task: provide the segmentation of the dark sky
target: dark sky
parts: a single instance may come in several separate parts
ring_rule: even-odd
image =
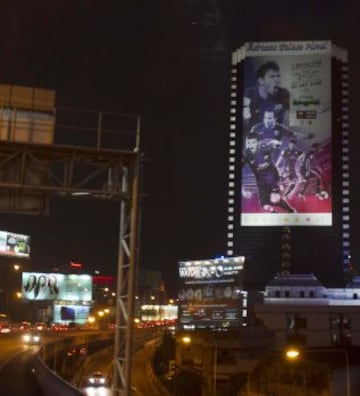
[[[32,0],[0,0],[0,43],[1,47],[0,82],[56,89],[58,106],[140,113],[142,120],[142,149],[145,155],[143,190],[146,195],[142,201],[141,267],[163,270],[166,281],[173,287],[177,260],[214,257],[226,252],[226,202],[228,130],[229,122],[230,51],[247,41],[300,40],[330,39],[340,46],[348,48],[350,54],[351,96],[360,89],[356,73],[359,69],[357,11],[355,2],[347,1],[283,1],[266,2],[258,0],[247,2],[232,0],[214,1],[220,16],[215,27],[196,28],[191,24],[195,0],[124,1],[102,0]],[[118,206],[110,203],[54,200],[49,217],[34,217],[14,215],[0,215],[0,228],[32,234],[33,265],[38,268],[59,266],[71,260],[82,261],[88,270],[99,269],[105,273],[115,273],[117,258]],[[359,214],[354,206],[352,216],[354,224],[358,223]],[[358,186],[354,177],[351,193],[355,196]],[[357,139],[354,135],[351,147],[357,147]],[[360,165],[353,155],[354,169]],[[355,103],[350,110],[356,114]]]

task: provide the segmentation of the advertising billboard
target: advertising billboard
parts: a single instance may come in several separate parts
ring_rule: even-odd
[[[182,329],[197,328],[218,328],[239,326],[241,322],[242,296],[242,274],[244,261],[244,257],[233,257],[220,259],[179,262],[179,277],[182,282],[182,286],[178,292],[179,306],[179,325]]]
[[[54,323],[67,323],[72,322],[78,324],[83,324],[87,323],[88,318],[90,310],[90,306],[86,305],[76,305],[58,304],[54,304],[53,319]]]
[[[332,153],[331,62],[331,41],[297,41],[295,42],[255,42],[246,43],[242,50],[243,83],[242,152],[241,221],[242,226],[332,226]]]
[[[0,231],[0,255],[17,257],[30,258],[30,238],[28,235],[18,234],[6,231]]]
[[[23,272],[22,277],[22,295],[24,300],[55,300],[88,302],[92,300],[92,278],[90,275],[80,274],[82,275],[74,274],[46,273],[34,272]]]
[[[178,307],[174,305],[150,305],[146,304],[141,306],[141,321],[161,321],[176,320],[178,317]]]

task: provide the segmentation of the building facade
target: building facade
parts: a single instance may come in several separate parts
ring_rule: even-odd
[[[247,290],[263,290],[266,284],[278,273],[314,273],[326,287],[343,287],[353,275],[350,240],[350,156],[348,99],[349,93],[347,51],[328,41],[281,41],[277,42],[248,42],[234,51],[231,66],[228,174],[227,250],[228,256],[241,254],[246,257],[244,284]],[[278,178],[274,195],[268,193],[263,183],[267,176],[262,175],[252,159],[264,154],[265,145],[270,154],[272,167]],[[301,174],[301,163],[303,159],[310,164],[310,158],[314,158],[310,167],[318,169],[309,180],[305,180],[309,175]],[[257,139],[263,153],[252,154],[248,140],[249,136]],[[275,81],[276,91],[271,92],[268,77],[272,73]],[[291,152],[290,143],[295,146]],[[264,160],[260,167],[267,164]],[[270,65],[272,72],[266,69]]]
[[[283,348],[288,345],[295,344],[306,347],[339,347],[360,346],[360,318],[359,314],[360,304],[360,282],[353,281],[344,288],[325,288],[313,274],[294,274],[290,275],[278,275],[266,285],[263,304],[257,304],[254,308],[254,314],[266,327],[274,332],[275,338],[275,348]]]

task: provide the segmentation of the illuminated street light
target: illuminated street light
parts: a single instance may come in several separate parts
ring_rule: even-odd
[[[20,292],[16,292],[16,297],[19,299],[23,298],[22,297],[22,293]]]
[[[346,369],[346,396],[351,396],[350,381],[350,372],[349,355],[347,351],[343,349],[338,348],[324,349],[320,349],[310,348],[303,352],[313,352],[317,353],[332,352],[339,352],[344,353]],[[285,355],[288,360],[292,360],[293,361],[298,359],[300,355],[300,350],[299,350],[295,348],[290,348],[285,351]]]
[[[215,343],[213,344],[214,348],[213,365],[212,372],[213,376],[212,383],[212,395],[215,396],[216,396],[217,392],[217,363],[218,351],[218,347],[217,343]],[[189,336],[183,336],[181,339],[181,340],[184,344],[188,345],[192,342],[192,338]]]
[[[20,270],[21,266],[18,264],[14,264],[13,267],[14,270],[16,271]]]
[[[104,311],[98,311],[98,316],[103,317],[104,315]]]
[[[95,317],[91,316],[88,317],[88,321],[91,325],[92,324],[95,322]]]
[[[290,360],[294,360],[298,358],[300,354],[300,351],[294,348],[291,348],[285,351],[287,352],[285,353],[286,357]]]

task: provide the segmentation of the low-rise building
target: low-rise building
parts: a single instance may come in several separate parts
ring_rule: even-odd
[[[275,333],[275,346],[281,348],[294,342],[308,347],[324,347],[344,345],[360,345],[360,280],[355,278],[346,288],[325,288],[313,274],[292,274],[288,275],[279,275],[267,284],[264,294],[264,302],[253,307],[255,315],[265,326]]]

